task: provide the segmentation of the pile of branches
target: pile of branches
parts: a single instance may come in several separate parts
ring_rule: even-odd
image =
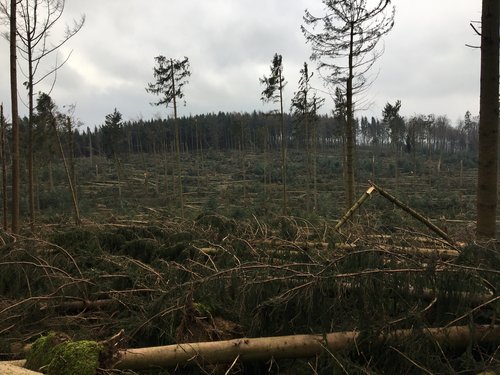
[[[216,215],[203,215],[194,221],[175,220],[153,223],[124,221],[106,225],[88,224],[81,227],[48,227],[42,238],[4,237],[0,267],[0,354],[4,360],[24,357],[25,346],[47,332],[60,332],[75,340],[105,340],[123,330],[117,350],[175,344],[303,334],[325,334],[335,332],[355,332],[355,346],[334,353],[327,344],[321,352],[304,359],[263,359],[247,361],[235,360],[221,369],[201,358],[192,358],[187,364],[194,365],[193,373],[208,371],[227,373],[252,369],[259,373],[276,373],[289,365],[298,373],[337,371],[345,373],[368,372],[392,373],[481,371],[499,366],[498,337],[483,343],[473,338],[457,345],[427,334],[428,330],[463,326],[474,332],[475,327],[497,327],[500,305],[497,287],[500,283],[500,252],[473,244],[461,247],[453,256],[435,251],[418,252],[431,237],[402,235],[396,244],[396,234],[388,238],[365,227],[352,229],[348,240],[336,232],[332,223],[313,223],[295,218],[277,218],[267,223],[257,220],[241,223]],[[412,333],[389,345],[380,339],[409,329]]]

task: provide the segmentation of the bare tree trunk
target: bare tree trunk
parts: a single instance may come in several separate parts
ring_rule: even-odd
[[[317,209],[317,200],[318,196],[317,183],[317,133],[317,127],[316,122],[313,122],[312,127],[312,141],[313,163],[313,211],[315,212]],[[314,110],[316,114],[316,102],[315,104]]]
[[[182,174],[181,170],[180,145],[180,136],[179,125],[177,117],[177,110],[176,95],[174,94],[173,98],[174,110],[175,132],[176,152],[178,180],[179,194],[180,205],[181,215],[184,219],[184,206],[183,191]],[[173,91],[175,94],[175,80],[174,75],[175,77],[174,71],[175,72],[173,64],[173,60],[171,58],[170,63],[171,61],[172,83]]]
[[[56,135],[61,155],[65,169],[71,196],[74,210],[75,222],[76,225],[80,225],[81,221],[78,204],[75,188],[73,184],[73,180],[71,174],[64,152],[59,134],[56,127],[55,120],[52,123],[53,128]]]
[[[346,99],[346,127],[345,131],[346,143],[346,182],[347,192],[346,196],[347,202],[347,207],[351,207],[353,205],[355,197],[355,188],[353,158],[354,160],[354,140],[353,133],[354,126],[353,89],[353,59],[354,53],[353,49],[354,39],[354,24],[351,24],[350,41],[350,47],[348,61],[349,66],[347,82]]]
[[[282,173],[283,195],[283,206],[282,208],[283,212],[283,216],[287,216],[287,176],[286,153],[286,149],[287,141],[286,143],[285,125],[283,109],[283,78],[280,70],[279,76],[280,92],[280,102],[281,124],[281,153]]]
[[[132,370],[159,367],[172,367],[186,365],[198,365],[202,363],[230,363],[236,360],[243,361],[263,361],[271,359],[312,357],[327,350],[333,353],[355,348],[362,334],[356,331],[347,331],[322,334],[296,335],[272,337],[250,338],[245,338],[222,341],[191,343],[136,349],[123,350],[114,368]],[[476,340],[487,343],[493,343],[498,342],[500,335],[500,326],[475,326],[473,330],[467,326],[453,326],[445,328],[405,329],[395,330],[387,334],[382,334],[373,339],[374,343],[391,345],[417,334],[423,334],[429,339],[441,345],[445,344],[454,347],[463,347]]]
[[[28,180],[28,201],[30,220],[29,222],[31,231],[34,231],[35,219],[34,190],[34,166],[33,143],[33,115],[34,111],[33,94],[33,62],[31,40],[32,39],[28,38],[28,93],[29,110],[28,121],[28,153],[27,158]]]
[[[68,140],[68,155],[69,163],[70,177],[71,177],[75,195],[76,200],[78,201],[77,183],[76,178],[75,168],[74,151],[74,141],[72,128],[71,119],[68,117],[66,120],[66,125]]]
[[[12,233],[19,234],[20,197],[20,154],[19,139],[20,141],[19,130],[18,101],[17,80],[17,47],[16,43],[17,35],[16,23],[17,5],[17,0],[11,0],[10,5],[10,73],[11,93],[12,127],[12,213]]]
[[[0,106],[0,133],[1,151],[0,149],[1,154],[0,156],[2,160],[2,199],[3,221],[3,227],[6,232],[8,228],[7,211],[7,179],[6,146],[5,129],[6,125],[4,120],[3,109],[3,102]]]
[[[495,238],[496,234],[497,183],[497,163],[499,112],[499,8],[499,0],[482,0],[481,63],[480,94],[479,154],[478,184],[477,199],[477,237],[488,239]]]

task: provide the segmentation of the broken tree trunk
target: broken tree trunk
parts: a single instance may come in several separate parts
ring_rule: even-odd
[[[370,197],[374,190],[376,190],[374,186],[370,186],[365,192],[354,204],[344,215],[335,226],[335,230],[339,230],[341,226],[345,223],[364,202]]]
[[[319,354],[326,349],[331,351],[348,350],[359,344],[360,332],[353,331],[311,335],[296,335],[276,337],[245,338],[222,341],[191,343],[136,349],[123,350],[120,354],[117,362],[114,367],[118,369],[144,369],[154,367],[173,367],[181,365],[198,365],[206,363],[228,363],[236,360],[245,361],[264,361],[273,358],[300,358],[311,357]],[[500,325],[495,326],[477,326],[472,329],[468,326],[454,326],[446,328],[429,328],[422,331],[429,338],[439,343],[457,347],[465,346],[472,342],[498,342],[500,338]],[[405,329],[378,336],[375,341],[379,343],[395,344],[399,341],[419,332],[411,329]]]
[[[446,241],[452,246],[454,247],[454,243],[448,235],[442,230],[434,224],[428,219],[400,201],[389,193],[372,182],[370,180],[369,182],[381,195],[400,208],[421,222],[425,225],[431,230],[437,234]]]

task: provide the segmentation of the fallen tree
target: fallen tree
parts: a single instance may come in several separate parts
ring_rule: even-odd
[[[321,334],[281,336],[275,337],[245,338],[212,342],[189,343],[164,346],[123,350],[118,353],[118,360],[114,367],[118,369],[126,369],[135,370],[156,367],[173,367],[181,365],[197,365],[209,363],[230,363],[236,361],[265,361],[270,359],[291,358],[303,358],[315,356],[326,350],[333,352],[352,348],[358,344],[361,333],[356,331]],[[500,325],[493,326],[476,326],[472,328],[465,326],[455,326],[444,328],[428,328],[421,331],[410,329],[396,330],[376,337],[375,342],[394,345],[399,341],[420,332],[440,345],[445,344],[455,347],[463,347],[472,342],[493,343],[500,341]]]
[[[9,363],[4,363],[0,362],[0,374],[5,375],[40,375],[43,373],[33,371],[20,367],[15,364]]]

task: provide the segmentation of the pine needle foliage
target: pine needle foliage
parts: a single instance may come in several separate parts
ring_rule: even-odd
[[[477,246],[466,247],[458,258],[444,261],[436,256],[402,254],[379,242],[380,235],[367,233],[367,228],[353,226],[351,234],[357,236],[356,248],[346,248],[334,243],[340,239],[330,233],[332,228],[325,222],[321,226],[302,219],[237,222],[220,216],[208,215],[193,221],[165,221],[140,225],[126,222],[102,225],[87,225],[80,228],[60,227],[45,234],[47,241],[25,238],[19,240],[5,251],[0,267],[0,340],[6,343],[27,340],[41,332],[64,332],[79,340],[99,340],[110,337],[121,329],[125,329],[128,347],[136,347],[172,344],[180,340],[219,339],[344,331],[360,331],[356,349],[333,353],[326,352],[314,359],[286,360],[264,364],[242,364],[238,370],[278,373],[310,373],[312,365],[318,373],[421,373],[423,368],[433,373],[477,371],[499,363],[494,348],[471,342],[467,349],[439,345],[423,333],[426,328],[458,324],[492,324],[498,315],[494,287],[499,284],[498,256],[479,266],[472,254],[478,251]],[[381,344],[379,336],[410,327],[417,333],[395,346]],[[194,367],[188,373],[203,373],[210,370]]]

